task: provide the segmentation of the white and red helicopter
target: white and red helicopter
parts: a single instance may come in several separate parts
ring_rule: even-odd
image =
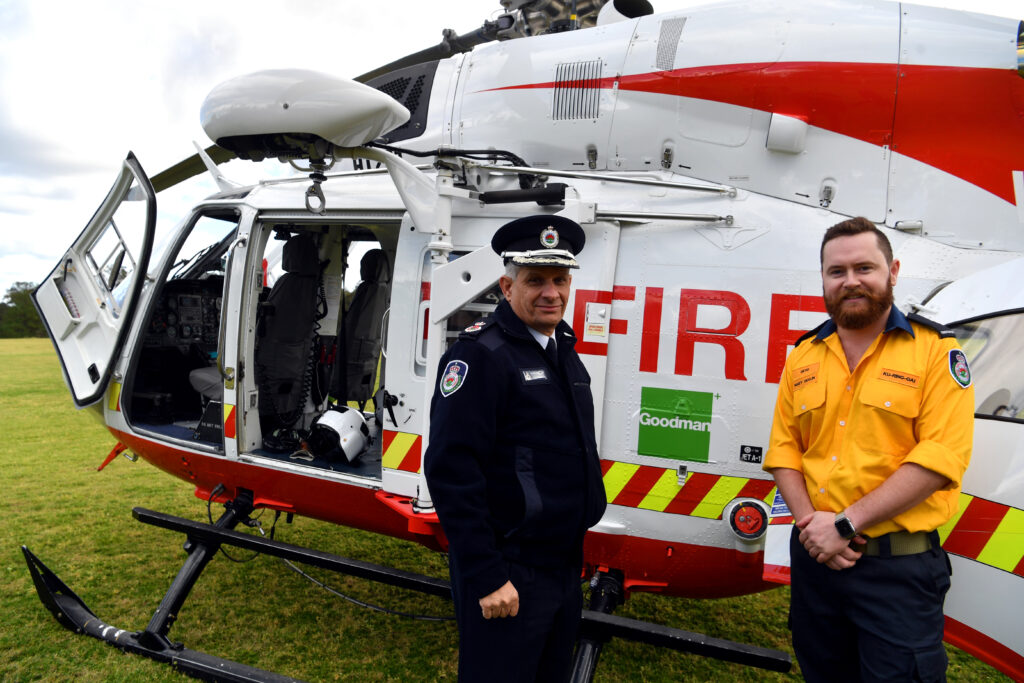
[[[761,591],[785,580],[785,563],[767,542],[791,519],[761,465],[779,377],[790,345],[825,316],[816,253],[825,227],[861,214],[885,229],[902,264],[896,303],[957,328],[974,370],[977,395],[976,444],[957,516],[940,532],[955,568],[947,606],[946,640],[1019,679],[1024,673],[1024,401],[1021,346],[1024,300],[1024,22],[883,0],[714,4],[656,15],[646,0],[501,0],[504,12],[481,28],[352,80],[295,69],[248,74],[217,86],[202,105],[203,126],[215,145],[150,180],[132,154],[86,229],[34,294],[77,406],[97,411],[119,443],[104,464],[124,450],[193,485],[196,497],[228,504],[216,526],[136,509],[136,518],[190,534],[192,553],[145,631],[127,632],[104,624],[26,548],[39,594],[63,624],[201,676],[260,681],[270,674],[170,645],[167,636],[175,614],[216,547],[227,542],[444,596],[447,583],[350,561],[232,531],[253,509],[266,508],[379,532],[442,550],[447,546],[421,472],[438,359],[458,333],[493,308],[501,264],[488,245],[497,227],[520,215],[555,212],[580,222],[588,235],[568,310],[593,386],[609,511],[587,537],[585,576],[595,577],[573,679],[588,680],[607,637],[632,637],[777,670],[790,666],[785,655],[617,618],[609,612],[631,591],[710,599]],[[206,167],[221,187],[157,242],[155,193]],[[303,174],[240,187],[215,165],[233,157],[289,161]],[[362,281],[353,295],[342,290],[349,269],[359,268]]]

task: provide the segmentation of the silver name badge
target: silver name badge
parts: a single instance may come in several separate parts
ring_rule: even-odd
[[[544,382],[548,381],[548,377],[546,369],[542,368],[535,369],[523,369],[522,372],[524,382],[527,383]]]

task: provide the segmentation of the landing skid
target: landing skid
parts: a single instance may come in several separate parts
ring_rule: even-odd
[[[232,683],[291,682],[298,680],[186,648],[168,639],[168,633],[197,579],[222,543],[390,585],[450,599],[450,586],[447,581],[346,558],[231,530],[252,511],[250,498],[233,501],[213,526],[141,508],[133,508],[133,516],[141,522],[187,534],[189,555],[144,631],[130,632],[105,623],[65,584],[26,547],[21,546],[40,599],[64,628],[88,635],[131,653],[142,655],[173,666],[177,670],[201,680]],[[581,683],[592,680],[602,646],[613,636],[770,670],[789,671],[791,661],[786,653],[717,639],[689,632],[609,614],[621,601],[621,578],[613,572],[597,575],[589,609],[583,610],[579,645],[572,680]]]

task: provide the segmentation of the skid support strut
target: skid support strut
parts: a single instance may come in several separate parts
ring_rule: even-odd
[[[22,548],[40,600],[65,628],[97,638],[128,652],[169,664],[182,673],[204,680],[234,683],[271,682],[291,682],[295,679],[189,649],[168,640],[168,633],[190,592],[204,569],[221,545],[228,545],[398,587],[450,599],[451,591],[447,581],[326,553],[234,531],[233,527],[247,521],[252,508],[252,495],[247,493],[228,504],[225,512],[215,524],[210,525],[140,508],[133,509],[133,516],[140,522],[187,534],[185,547],[189,555],[144,631],[131,632],[103,623],[83,601],[26,547]]]
[[[603,645],[610,639],[609,635],[583,626],[577,644],[571,681],[573,683],[588,683],[592,681]],[[623,602],[623,575],[621,571],[613,570],[606,572],[598,572],[591,581],[591,592],[588,608],[591,613],[609,614]]]
[[[137,639],[142,646],[152,649],[163,649],[175,647],[166,637],[184,603],[202,572],[220,547],[219,542],[206,539],[198,540],[189,537],[184,547],[188,553],[188,557],[167,591],[145,630],[138,634]],[[251,492],[243,491],[239,497],[227,504],[224,512],[213,525],[218,529],[230,530],[246,519],[253,509]]]
[[[791,667],[791,659],[788,653],[767,648],[757,647],[642,621],[615,616],[610,613],[623,601],[623,577],[620,571],[612,570],[608,572],[599,572],[593,579],[589,608],[583,611],[578,642],[571,679],[572,683],[587,683],[592,680],[601,649],[612,637],[621,638],[759,668],[780,672],[788,672]]]

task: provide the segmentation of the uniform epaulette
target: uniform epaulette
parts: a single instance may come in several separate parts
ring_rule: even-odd
[[[485,329],[493,323],[493,317],[488,317],[474,322],[474,323],[463,330],[459,335],[459,339],[474,339]]]
[[[812,337],[816,336],[821,329],[827,324],[828,320],[826,320],[814,328],[808,331],[798,338],[793,347],[797,346],[805,340]]]
[[[954,331],[947,326],[926,318],[916,313],[911,313],[905,316],[908,321],[917,323],[933,330],[939,334],[940,338],[946,338],[955,337]]]

